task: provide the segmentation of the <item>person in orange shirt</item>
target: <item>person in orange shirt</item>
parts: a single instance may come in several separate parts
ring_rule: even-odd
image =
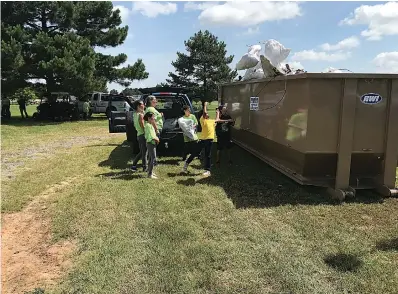
[[[201,131],[200,137],[202,145],[202,149],[204,149],[205,161],[205,171],[204,176],[210,176],[211,174],[210,170],[211,168],[211,154],[213,139],[214,141],[215,131],[216,122],[214,119],[210,119],[207,110],[207,106],[208,102],[205,102],[203,108],[203,113],[201,117],[200,118],[200,122],[202,129],[202,133]]]

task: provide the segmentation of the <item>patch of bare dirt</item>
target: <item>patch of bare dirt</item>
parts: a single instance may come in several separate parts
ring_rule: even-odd
[[[70,185],[76,183],[77,178],[70,178],[66,180],[50,187],[20,212],[7,214],[2,214],[2,236],[1,240],[2,260],[1,264],[2,268],[1,276],[2,282],[2,293],[6,294],[11,293],[25,293],[25,291],[31,291],[36,288],[40,288],[45,289],[57,283],[61,277],[68,269],[71,265],[70,257],[75,248],[74,242],[70,241],[64,241],[53,244],[51,241],[52,236],[50,224],[50,220],[47,209],[50,202],[46,200],[50,197],[55,196],[57,192],[67,189]]]
[[[91,143],[96,143],[100,141],[105,139],[109,139],[110,136],[81,136],[77,137],[72,137],[65,140],[59,141],[50,142],[45,145],[41,145],[11,152],[7,152],[6,154],[2,154],[1,161],[1,171],[3,179],[13,179],[15,176],[15,171],[16,169],[24,166],[26,159],[36,159],[50,156],[52,155],[61,149],[67,149],[76,146],[82,146],[87,145]]]

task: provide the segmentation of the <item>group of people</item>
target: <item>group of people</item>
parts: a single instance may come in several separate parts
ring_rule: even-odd
[[[185,121],[189,121],[190,131],[183,127],[184,145],[184,152],[183,159],[185,162],[181,173],[187,173],[190,163],[204,151],[205,166],[204,167],[204,176],[211,176],[211,157],[212,145],[216,134],[217,138],[217,156],[216,165],[220,165],[221,152],[226,149],[228,153],[228,162],[232,165],[230,150],[232,146],[231,139],[231,126],[233,126],[234,122],[224,106],[219,106],[216,111],[216,119],[210,119],[208,112],[208,105],[205,101],[202,112],[201,110],[199,121],[202,130],[198,136],[197,132],[199,124],[195,115],[191,113],[190,106],[186,105],[183,108],[184,114],[181,119]],[[163,113],[158,112],[156,108],[157,102],[156,97],[151,95],[147,99],[147,103],[146,108],[142,100],[136,101],[134,107],[133,121],[135,129],[137,130],[137,139],[140,151],[133,160],[132,171],[138,171],[137,164],[141,159],[143,171],[148,173],[148,177],[154,179],[158,178],[153,170],[157,163],[156,147],[160,142],[160,137],[163,127]],[[148,163],[147,158],[146,154],[148,154]]]
[[[1,117],[3,118],[10,119],[11,117],[11,113],[10,109],[11,103],[9,98],[6,97],[2,99],[1,104]],[[20,99],[16,102],[18,102],[19,108],[21,115],[22,118],[27,118],[29,117],[26,110],[26,100],[24,99]]]

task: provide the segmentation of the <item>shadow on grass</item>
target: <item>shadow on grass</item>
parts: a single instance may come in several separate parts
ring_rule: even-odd
[[[129,180],[144,178],[145,176],[145,174],[138,174],[128,170],[124,170],[126,171],[104,173],[96,176],[99,177],[104,177],[112,179]]]
[[[101,167],[108,167],[112,169],[116,169],[123,170],[129,168],[128,161],[134,156],[132,151],[132,147],[130,145],[128,141],[125,141],[121,144],[116,146],[109,155],[108,159],[99,163],[100,168]]]
[[[192,186],[196,184],[210,185],[222,187],[227,195],[232,201],[237,209],[246,208],[264,208],[285,205],[336,205],[340,203],[331,199],[325,188],[306,186],[301,186],[289,178],[238,147],[234,147],[232,152],[234,163],[230,166],[225,164],[218,168],[213,167],[211,177],[196,179],[191,179],[176,181],[181,185]],[[356,198],[347,200],[347,202],[370,203],[376,203],[380,202],[382,198],[372,193],[367,193],[363,194],[359,192]],[[196,169],[203,169],[196,160],[191,166]]]
[[[396,238],[395,238],[387,240],[383,240],[376,243],[376,247],[378,250],[385,251],[398,251],[398,237]]]
[[[341,272],[354,272],[358,270],[362,265],[363,263],[362,261],[357,255],[341,253],[337,253],[339,254],[334,254],[326,256],[324,260],[325,263],[329,266]]]
[[[37,121],[35,120],[31,117],[23,119],[24,118],[18,117],[13,117],[10,119],[6,120],[2,119],[1,121],[1,125],[6,126],[24,127],[35,126],[39,126],[58,125],[63,123],[65,122],[49,121]]]
[[[62,121],[42,120],[36,120],[31,117],[23,119],[24,118],[18,117],[11,117],[11,119],[1,119],[1,125],[8,126],[22,127],[37,126],[59,125],[64,123],[73,122],[82,122],[82,123],[86,122],[95,121],[102,121],[107,120],[106,116],[103,117],[99,116],[97,117],[92,117],[87,121],[81,120],[83,119],[77,120],[66,120]]]

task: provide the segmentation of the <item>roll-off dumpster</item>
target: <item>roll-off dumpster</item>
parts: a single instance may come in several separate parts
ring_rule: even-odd
[[[374,189],[385,196],[396,195],[397,191],[395,186],[398,151],[398,74],[375,74],[305,73],[296,75],[224,84],[219,86],[219,102],[225,104],[231,115],[236,121],[232,131],[232,135],[234,142],[301,184],[328,187],[333,196],[343,200],[347,196],[355,196],[355,189]]]

